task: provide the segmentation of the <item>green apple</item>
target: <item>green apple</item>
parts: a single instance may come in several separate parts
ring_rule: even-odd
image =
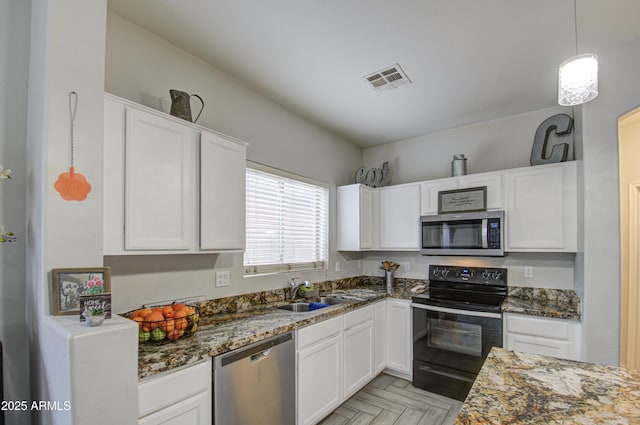
[[[164,339],[165,339],[166,335],[166,331],[165,333],[161,328],[155,328],[151,333],[151,339],[154,341],[160,341]]]
[[[145,332],[141,330],[139,332],[139,342],[145,342],[149,340],[151,336],[151,332]]]

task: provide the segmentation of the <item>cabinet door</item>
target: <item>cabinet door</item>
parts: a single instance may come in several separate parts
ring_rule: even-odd
[[[503,190],[502,180],[503,176],[503,172],[491,172],[489,173],[482,173],[463,176],[458,178],[458,184],[459,188],[465,188],[487,186],[487,209],[503,209],[504,207],[502,194]]]
[[[376,375],[384,369],[386,365],[386,308],[387,306],[386,301],[375,303],[374,308],[374,361],[375,366],[374,369]]]
[[[388,368],[410,379],[412,374],[411,353],[412,353],[410,300],[388,299],[387,300],[386,364]]]
[[[343,186],[337,187],[337,250],[346,251],[356,251],[373,249],[373,188],[359,184],[353,185]]]
[[[344,398],[348,398],[365,385],[374,377],[374,364],[375,360],[374,353],[374,307],[370,305],[350,312],[344,315],[344,331],[343,335],[344,347]]]
[[[214,133],[203,131],[201,135],[200,148],[200,250],[243,250],[245,243],[245,183],[246,149],[244,145],[227,140]]]
[[[297,352],[298,368],[297,381],[298,385],[297,394],[297,406],[298,424],[315,424],[341,404],[343,399],[342,384],[343,369],[342,364],[343,349],[342,340],[342,334],[337,333]]]
[[[197,177],[196,152],[198,132],[191,128],[146,112],[127,107],[126,122],[125,153],[125,250],[175,250],[182,251],[195,250],[196,220],[196,181]]]
[[[419,244],[420,194],[420,187],[417,183],[413,184],[383,187],[378,189],[379,199],[379,246],[381,250],[419,250]]]
[[[580,360],[581,323],[576,321],[563,319],[538,317],[509,313],[503,314],[504,337],[503,345],[507,349],[535,354],[545,355],[574,360]]]
[[[438,213],[438,191],[457,189],[458,187],[458,179],[453,177],[449,178],[433,180],[420,183],[420,192],[421,202],[420,215],[434,215]]]
[[[575,252],[577,248],[577,236],[576,165],[575,161],[564,163],[522,168],[505,172],[507,215],[506,219],[507,225],[506,243],[508,251],[558,251]]]
[[[189,398],[152,414],[144,417],[139,420],[139,425],[209,425],[212,423],[211,404],[211,392],[203,392],[195,396]]]
[[[519,334],[507,334],[505,348],[510,350],[555,357],[568,359],[570,355],[569,342],[565,341]]]

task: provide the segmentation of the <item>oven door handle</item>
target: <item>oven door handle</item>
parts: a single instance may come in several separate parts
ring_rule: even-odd
[[[436,306],[432,306],[428,305],[412,303],[411,305],[413,308],[417,308],[421,309],[441,312],[453,314],[463,315],[477,317],[482,317],[502,319],[502,315],[499,313],[474,311],[454,309]]]

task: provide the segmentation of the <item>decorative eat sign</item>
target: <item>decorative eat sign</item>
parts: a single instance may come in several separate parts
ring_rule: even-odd
[[[389,165],[388,161],[383,163],[382,168],[372,168],[367,171],[364,167],[362,167],[356,170],[354,182],[357,183],[364,184],[371,187],[379,187],[386,186],[390,184],[390,172]]]

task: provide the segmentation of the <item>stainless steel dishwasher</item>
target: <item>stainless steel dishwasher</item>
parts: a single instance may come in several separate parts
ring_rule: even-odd
[[[295,425],[295,350],[293,333],[288,333],[263,340],[214,358],[214,377],[213,404],[215,425]]]

